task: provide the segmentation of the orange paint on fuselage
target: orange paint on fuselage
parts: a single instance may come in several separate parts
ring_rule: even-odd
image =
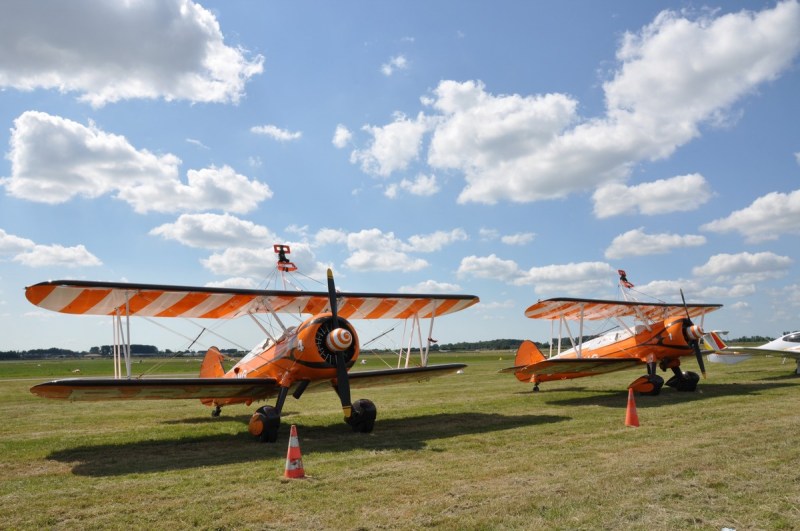
[[[693,350],[684,336],[683,329],[685,318],[671,318],[664,321],[652,323],[649,330],[641,324],[634,335],[630,335],[626,332],[617,332],[604,335],[584,343],[580,351],[580,357],[574,348],[549,359],[638,358],[644,363],[657,363],[664,359],[668,359],[676,366],[680,365],[679,357],[694,355]],[[578,378],[596,375],[596,372],[572,372],[568,373],[533,375],[530,380],[533,383]]]
[[[330,353],[321,352],[319,348],[326,349],[323,343],[318,337],[321,326],[330,329],[332,314],[326,312],[311,317],[295,328],[287,330],[283,336],[263,350],[250,352],[230,370],[224,374],[224,378],[274,378],[281,387],[289,387],[298,382],[305,381],[336,380],[336,367],[331,361]],[[347,321],[340,317],[338,327],[345,328],[351,332],[353,339],[351,347],[347,351],[347,368],[352,367],[360,353],[358,337],[354,327]],[[205,405],[227,405],[241,403],[248,403],[252,400],[241,398],[202,400]]]

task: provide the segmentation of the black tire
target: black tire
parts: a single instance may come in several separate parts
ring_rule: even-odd
[[[352,414],[350,424],[354,432],[361,433],[372,433],[377,415],[377,409],[373,402],[367,399],[359,399],[352,403]]]
[[[700,378],[698,374],[690,371],[684,373],[680,376],[676,375],[669,379],[666,384],[667,385],[681,392],[695,392]]]
[[[249,428],[251,433],[255,436],[258,441],[272,443],[277,441],[280,422],[280,416],[276,409],[272,406],[263,406],[255,412],[251,418]],[[254,431],[253,426],[260,426],[260,430]]]

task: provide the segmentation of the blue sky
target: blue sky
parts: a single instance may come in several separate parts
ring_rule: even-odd
[[[796,1],[768,2],[338,2],[24,1],[5,2],[0,20],[0,122],[5,156],[0,165],[0,350],[61,346],[80,350],[112,341],[110,319],[49,314],[28,304],[23,287],[48,279],[79,279],[189,285],[275,287],[273,243],[290,243],[306,289],[320,289],[325,267],[333,267],[340,290],[367,292],[453,292],[479,295],[481,304],[437,321],[434,336],[441,342],[510,338],[548,339],[549,325],[525,319],[523,311],[538,299],[560,296],[618,298],[616,269],[625,269],[639,292],[667,301],[679,301],[682,288],[690,301],[725,304],[704,325],[738,335],[775,335],[800,328],[799,238],[800,227],[800,4]],[[194,333],[175,334],[147,321],[134,323],[133,341],[179,350]],[[231,324],[235,342],[208,339],[220,346],[251,345],[259,339],[258,329]]]

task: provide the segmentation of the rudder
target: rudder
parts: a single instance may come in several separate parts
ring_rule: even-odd
[[[521,344],[517,351],[515,359],[515,366],[518,367],[528,366],[546,359],[534,342],[525,339]],[[530,380],[531,376],[516,371],[515,375],[519,381],[525,382]]]
[[[216,378],[224,376],[225,372],[222,362],[224,357],[216,347],[211,347],[207,352],[201,364],[200,371],[200,378]]]

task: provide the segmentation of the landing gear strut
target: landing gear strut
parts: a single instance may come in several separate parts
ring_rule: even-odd
[[[215,418],[220,416],[221,412],[221,406],[217,405],[215,405],[215,406],[211,413],[211,416]]]

